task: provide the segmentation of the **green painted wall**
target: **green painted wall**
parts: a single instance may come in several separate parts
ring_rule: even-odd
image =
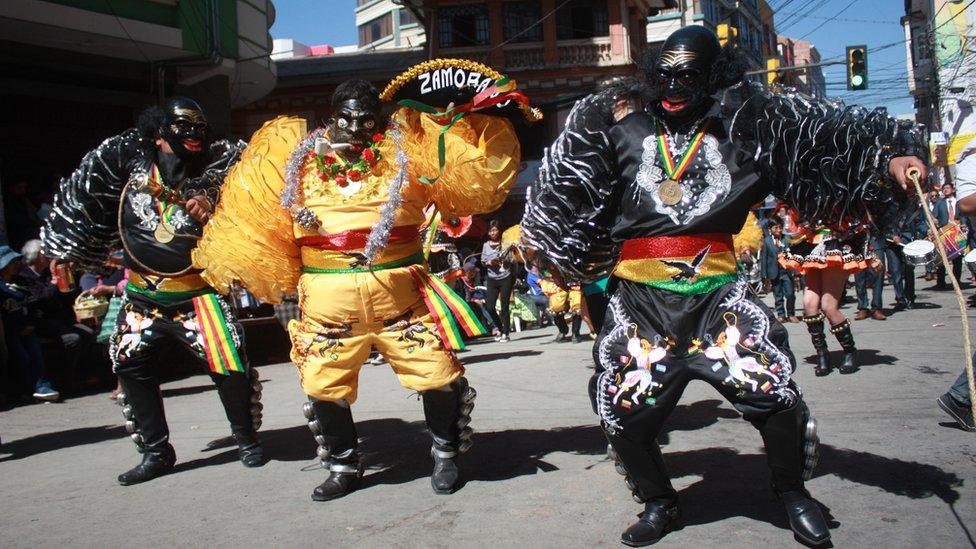
[[[236,59],[238,55],[237,11],[236,0],[180,0],[175,7],[146,0],[48,0],[55,3],[87,10],[94,12],[182,29],[183,49],[196,54],[206,54],[208,49],[206,15],[208,2],[216,2],[220,18],[219,49],[223,57]]]

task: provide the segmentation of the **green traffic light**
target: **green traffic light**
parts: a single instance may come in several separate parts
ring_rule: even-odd
[[[852,86],[857,87],[862,85],[864,81],[864,80],[863,76],[859,75],[856,75],[852,76],[851,81]]]

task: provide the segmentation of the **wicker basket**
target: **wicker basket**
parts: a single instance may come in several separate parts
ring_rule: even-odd
[[[90,320],[97,319],[105,315],[109,307],[109,301],[101,297],[92,296],[89,292],[82,292],[76,299],[73,307],[77,321],[82,322],[86,320]]]

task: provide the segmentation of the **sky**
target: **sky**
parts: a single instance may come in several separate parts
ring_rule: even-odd
[[[899,42],[885,49],[868,53],[869,86],[866,91],[851,92],[846,91],[844,64],[824,67],[828,95],[842,97],[846,102],[870,107],[884,106],[893,114],[913,113],[913,103],[908,93],[905,58],[904,33],[899,21],[904,14],[904,0],[768,0],[776,12],[774,19],[778,34],[810,41],[817,47],[823,59],[843,58],[846,46],[863,44],[871,48]],[[293,38],[307,45],[329,44],[334,46],[354,44],[358,41],[354,13],[356,0],[274,0],[277,16],[271,31],[273,38]]]

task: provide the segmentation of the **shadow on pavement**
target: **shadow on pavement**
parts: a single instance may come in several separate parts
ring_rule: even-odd
[[[0,458],[0,462],[21,459],[39,454],[83,445],[92,444],[108,440],[125,438],[126,434],[123,426],[100,426],[73,429],[64,431],[45,433],[22,439],[4,443],[0,448],[0,454],[12,454]]]
[[[732,517],[741,516],[765,522],[784,529],[789,529],[785,514],[769,486],[769,474],[765,456],[761,454],[740,454],[735,448],[718,447],[678,452],[665,452],[664,457],[673,478],[692,475],[701,476],[701,480],[680,491],[679,495],[686,525],[713,523]],[[959,499],[957,488],[964,482],[957,475],[928,464],[900,460],[870,453],[824,445],[820,445],[821,458],[815,476],[833,475],[856,484],[876,487],[889,493],[914,499],[928,498],[934,496],[951,505]],[[840,525],[835,520],[831,528]]]
[[[873,349],[857,349],[857,359],[859,368],[883,365],[893,365],[899,360],[896,356],[884,354],[877,350]],[[830,363],[836,367],[841,363],[843,351],[830,351]],[[807,364],[814,365],[817,361],[816,355],[809,355],[803,360]],[[836,368],[831,374],[838,374]]]

